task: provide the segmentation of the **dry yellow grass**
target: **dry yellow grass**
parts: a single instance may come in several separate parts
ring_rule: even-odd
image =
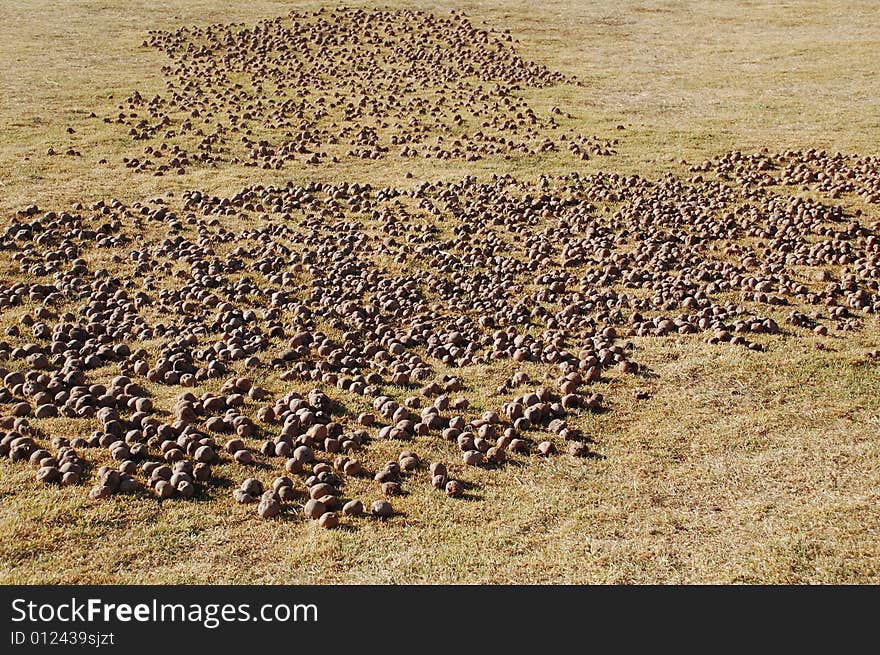
[[[839,583],[880,581],[880,371],[863,353],[880,345],[880,325],[868,318],[863,331],[825,338],[766,338],[767,353],[707,346],[699,336],[636,340],[639,358],[655,375],[638,378],[611,377],[604,390],[612,411],[583,420],[604,460],[518,458],[510,468],[467,474],[477,486],[471,501],[449,503],[422,484],[394,504],[403,513],[385,524],[367,521],[331,533],[301,521],[260,522],[251,508],[235,505],[224,487],[202,502],[157,504],[148,498],[116,497],[102,504],[88,500],[84,488],[38,489],[31,469],[0,462],[0,583],[110,583],[470,583]],[[522,55],[581,78],[587,85],[528,92],[535,108],[559,105],[571,112],[581,133],[620,137],[619,155],[578,165],[579,170],[613,169],[651,176],[732,149],[820,147],[847,152],[872,152],[879,130],[880,27],[873,2],[850,3],[844,16],[835,2],[575,2],[542,2],[540,12],[526,2],[460,3],[473,22],[511,29]],[[420,179],[445,179],[503,171],[525,176],[568,171],[573,162],[553,159],[445,163],[392,160],[267,173],[232,166],[169,178],[134,175],[119,163],[132,144],[120,130],[88,118],[89,110],[106,116],[129,91],[161,92],[162,54],[139,46],[146,31],[194,23],[246,21],[282,14],[295,4],[279,2],[47,2],[7,0],[0,7],[0,207],[3,216],[34,201],[47,208],[100,197],[132,200],[193,187],[227,194],[255,181],[352,179],[404,186],[406,169]],[[498,374],[474,369],[465,373],[472,384],[493,388]],[[44,155],[48,146],[81,148],[83,159]],[[238,481],[245,471],[233,463],[220,468],[219,475]],[[632,401],[634,387],[651,390],[650,400]],[[408,3],[442,11],[434,3]]]

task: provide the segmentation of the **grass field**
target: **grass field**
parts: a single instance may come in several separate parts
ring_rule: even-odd
[[[631,339],[648,375],[624,376],[612,371],[599,385],[610,411],[578,418],[600,459],[519,457],[502,469],[467,469],[470,497],[453,502],[430,488],[424,470],[407,495],[393,501],[398,514],[386,522],[358,520],[329,531],[302,519],[262,521],[250,507],[235,504],[227,487],[215,487],[196,501],[158,503],[148,495],[93,501],[83,485],[62,488],[39,486],[31,467],[0,461],[0,583],[19,583],[880,583],[880,366],[865,353],[880,347],[880,323],[868,314],[857,331],[760,337],[765,353],[708,345],[701,334]],[[132,2],[5,0],[0,7],[0,209],[4,228],[13,213],[32,203],[45,210],[117,197],[125,202],[196,188],[227,197],[248,184],[344,180],[407,188],[415,182],[508,173],[524,178],[610,170],[654,179],[666,173],[689,177],[687,166],[732,150],[819,148],[847,153],[876,154],[880,122],[880,16],[874,2],[849,2],[845,13],[831,0],[793,2],[544,2],[539,12],[529,2],[406,3],[442,14],[451,8],[462,9],[474,24],[510,30],[519,54],[583,82],[521,91],[536,111],[558,106],[573,116],[565,125],[583,134],[618,139],[615,155],[580,162],[566,156],[486,158],[476,162],[389,158],[268,171],[230,164],[162,177],[134,173],[120,162],[137,148],[122,129],[102,122],[136,88],[146,97],[164,91],[162,52],[141,45],[149,30],[237,22],[250,23],[321,3],[192,1]],[[488,409],[493,381],[516,370],[509,361],[497,370],[472,367],[458,373],[470,384],[472,410]],[[422,459],[458,457],[454,444],[420,444]],[[880,221],[880,208],[848,196],[838,202],[864,212],[862,222]],[[153,386],[156,406],[171,411],[175,392]],[[279,396],[294,386],[267,373],[262,385]],[[79,423],[47,418],[47,431],[83,431]],[[236,482],[249,473],[231,461],[217,470]],[[378,463],[400,451],[392,444],[378,444],[371,455]],[[82,157],[45,154],[49,148],[81,150]],[[17,273],[3,253],[2,284]],[[376,493],[366,481],[355,490],[365,499]],[[648,391],[647,400],[633,400],[636,389]]]

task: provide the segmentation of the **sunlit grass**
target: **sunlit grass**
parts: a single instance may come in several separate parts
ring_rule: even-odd
[[[763,339],[767,353],[705,344],[700,336],[636,340],[636,359],[648,365],[653,376],[625,377],[612,373],[599,385],[611,412],[576,417],[602,459],[521,457],[502,470],[463,469],[456,446],[434,439],[372,446],[367,464],[375,467],[405,448],[415,449],[425,462],[441,458],[474,487],[469,500],[452,501],[431,489],[425,469],[404,485],[409,494],[393,501],[399,514],[387,522],[348,520],[349,529],[326,531],[298,517],[262,522],[251,507],[234,504],[229,487],[212,487],[196,501],[159,503],[146,494],[95,503],[87,497],[88,484],[64,489],[39,487],[29,466],[0,462],[0,582],[171,583],[471,583],[700,582],[747,583],[880,582],[880,368],[864,352],[880,346],[880,325],[868,318],[863,331],[820,339],[804,333]],[[251,183],[353,180],[394,186],[511,172],[519,177],[610,170],[652,178],[666,171],[687,175],[679,160],[699,161],[731,149],[820,147],[847,152],[876,152],[880,34],[873,2],[850,3],[845,14],[830,0],[781,4],[770,2],[545,2],[461,3],[473,22],[511,29],[521,55],[578,77],[583,83],[526,92],[537,112],[555,105],[572,114],[560,128],[619,140],[618,155],[581,162],[564,155],[474,162],[388,159],[266,171],[229,165],[156,178],[130,172],[120,161],[140,148],[118,127],[101,122],[136,88],[146,97],[163,91],[163,54],[141,46],[147,30],[216,22],[253,21],[321,3],[196,1],[129,2],[5,0],[0,7],[0,211],[5,217],[33,202],[48,210],[115,196],[127,202],[195,188],[226,196]],[[473,411],[498,406],[492,392],[515,368],[510,364],[461,371]],[[171,412],[175,390],[148,384],[159,411]],[[231,463],[216,468],[218,477],[236,483],[254,471]],[[352,484],[345,494],[372,501],[377,489],[366,479]],[[39,424],[58,433],[84,430],[83,423],[52,419]],[[258,381],[277,395],[292,387],[271,374]],[[367,409],[366,399],[343,396],[351,412]],[[83,158],[46,154],[48,148],[82,150]],[[257,475],[267,484],[281,471],[261,470]],[[648,390],[649,400],[634,400],[635,389]],[[865,207],[868,219],[880,220],[877,208]],[[435,2],[412,5],[443,11]],[[219,381],[196,389],[217,391]]]

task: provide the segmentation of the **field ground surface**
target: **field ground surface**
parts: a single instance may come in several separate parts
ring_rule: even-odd
[[[246,439],[257,463],[242,466],[223,451],[213,467],[216,484],[197,485],[196,498],[157,500],[149,489],[92,499],[100,465],[118,465],[104,447],[76,449],[89,465],[79,485],[40,484],[29,462],[0,461],[0,583],[280,583],[880,583],[880,335],[876,310],[880,197],[878,150],[880,124],[880,11],[874,2],[794,1],[600,1],[388,3],[384,10],[417,9],[490,31],[519,57],[561,75],[535,82],[480,80],[462,77],[448,103],[467,96],[487,112],[471,121],[538,116],[533,132],[520,127],[506,154],[488,137],[477,157],[422,157],[460,128],[451,116],[427,110],[417,156],[352,156],[328,135],[346,120],[359,127],[370,114],[341,116],[347,97],[309,124],[308,151],[327,152],[310,164],[300,151],[281,152],[283,112],[254,118],[252,142],[231,136],[213,149],[197,139],[225,120],[223,98],[213,122],[190,113],[192,99],[149,108],[145,100],[200,81],[248,93],[246,103],[270,93],[277,53],[261,53],[267,89],[240,69],[226,75],[220,45],[196,57],[203,36],[187,32],[192,48],[147,43],[152,32],[235,24],[236,30],[321,8],[321,3],[190,1],[4,0],[0,8],[0,227],[6,230],[0,257],[1,301],[15,285],[53,284],[56,261],[43,261],[37,236],[27,258],[7,228],[53,211],[90,214],[95,202],[196,214],[199,228],[124,215],[106,239],[121,239],[117,250],[74,237],[84,279],[101,269],[139,286],[146,274],[154,297],[193,280],[177,254],[156,250],[166,237],[211,238],[220,262],[264,240],[251,229],[282,222],[265,187],[350,184],[409,191],[431,181],[423,196],[369,197],[370,207],[331,202],[290,210],[299,237],[284,236],[295,261],[308,239],[321,246],[283,281],[301,308],[322,266],[341,275],[358,267],[331,254],[341,248],[330,221],[307,223],[308,211],[359,224],[364,261],[387,280],[422,285],[426,309],[456,302],[430,293],[432,266],[478,283],[479,276],[449,261],[480,256],[445,213],[456,209],[485,237],[469,205],[488,201],[487,221],[529,194],[567,198],[572,171],[583,178],[594,232],[576,217],[524,212],[530,224],[499,232],[494,255],[536,264],[500,280],[536,300],[536,273],[562,274],[562,243],[553,244],[554,231],[583,229],[615,262],[639,262],[643,281],[655,265],[674,272],[676,264],[652,251],[639,260],[640,212],[692,201],[727,185],[756,206],[807,208],[806,235],[774,231],[735,233],[704,249],[677,220],[666,223],[673,258],[699,253],[695,270],[724,271],[726,256],[742,276],[770,279],[765,288],[720,288],[712,302],[742,304],[735,317],[772,318],[781,329],[753,335],[755,348],[736,346],[701,329],[658,336],[608,314],[637,373],[615,364],[577,393],[601,395],[601,411],[570,410],[566,424],[589,445],[590,457],[573,457],[559,432],[543,427],[561,454],[543,458],[534,447],[543,433],[528,431],[529,453],[509,455],[503,466],[463,466],[458,445],[431,435],[382,440],[376,433],[359,455],[370,474],[404,450],[415,450],[423,464],[403,477],[404,494],[389,498],[395,513],[386,520],[343,517],[339,528],[327,530],[301,515],[303,496],[269,521],[231,497],[236,484],[251,476],[269,487],[286,460],[259,454],[261,443],[282,429],[263,420]],[[341,344],[349,327],[328,317],[302,318],[289,305],[279,315],[286,337],[272,340],[253,370],[229,360],[223,375],[196,380],[191,388],[137,374],[138,362],[103,362],[87,371],[87,384],[107,384],[122,371],[140,385],[160,421],[173,422],[181,393],[219,393],[226,378],[247,375],[267,391],[268,401],[245,400],[245,415],[290,393],[321,389],[338,404],[332,414],[348,431],[373,402],[324,378],[315,382],[266,364],[298,329],[321,330]],[[469,404],[458,412],[470,422],[539,385],[557,390],[560,367],[540,360],[480,359],[432,358],[421,342],[410,349],[429,364],[430,377],[394,385],[387,374],[379,390],[401,404],[428,382],[456,377]],[[780,180],[787,161],[808,150],[851,155],[854,187],[829,188],[820,177]],[[88,438],[101,425],[95,415],[60,415],[17,426],[54,454],[51,437]],[[627,281],[587,257],[572,263],[570,285],[588,293],[607,285],[617,299]],[[21,325],[21,334],[6,332],[5,352],[33,340],[29,330],[42,299],[32,291],[22,304],[4,304],[0,328]],[[222,310],[173,301],[143,308],[144,321],[186,326],[174,310],[208,322]],[[210,156],[155,173],[170,154],[141,167],[130,162],[165,140],[180,152]],[[188,192],[229,199],[256,184],[254,205],[223,216]],[[401,95],[414,108],[445,95],[442,82],[415,70],[416,87]],[[456,499],[432,488],[426,465],[442,460],[466,488]],[[158,329],[127,344],[152,368],[172,335]],[[346,476],[343,495],[369,504],[383,495],[372,476]],[[367,135],[345,134],[370,149],[387,142],[395,126],[369,122]],[[225,304],[263,312],[269,298],[240,286]],[[730,151],[766,155],[773,168],[743,166],[720,170]],[[437,237],[454,244],[451,254],[419,259],[416,246]],[[177,133],[133,138],[166,111]],[[826,237],[843,254],[819,263],[810,247]],[[49,326],[85,304],[80,299],[48,308]],[[149,245],[156,269],[137,268],[128,252]],[[505,197],[496,204],[461,180],[468,175]],[[800,260],[773,259],[766,245],[792,248]],[[231,284],[249,276],[264,286],[268,276],[221,270]],[[519,370],[529,372],[531,388],[503,384]],[[392,286],[380,288],[379,300],[407,304]],[[0,414],[8,417],[21,395],[10,388]],[[26,370],[24,357],[0,362],[6,372]],[[580,325],[571,324],[573,353],[584,347]],[[542,296],[549,311],[564,310],[564,297]],[[388,324],[406,329],[406,318],[392,308]],[[203,256],[195,245],[182,260],[189,264]],[[378,8],[370,3],[347,2],[349,11]],[[761,301],[774,293],[786,297],[785,306]],[[670,305],[665,314],[673,318],[688,310]],[[568,149],[579,138],[588,157]],[[394,227],[411,219],[421,232]],[[199,348],[213,344],[214,333],[204,333]],[[652,293],[629,285],[630,298]],[[287,95],[300,98],[302,79]],[[190,78],[172,70],[183,61]],[[822,291],[834,279],[843,290]],[[505,131],[493,122],[486,136]],[[238,240],[222,241],[223,227]]]

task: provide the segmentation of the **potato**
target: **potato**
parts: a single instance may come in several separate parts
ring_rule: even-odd
[[[313,450],[308,446],[303,445],[296,448],[293,453],[293,459],[297,460],[305,464],[312,462],[314,458]]]
[[[461,433],[457,438],[457,442],[460,449],[464,452],[475,450],[475,441],[472,434],[468,433]]]
[[[587,444],[579,441],[574,441],[576,442],[572,442],[569,448],[569,452],[572,456],[579,457],[586,457],[590,455],[590,450]]]
[[[49,467],[53,467],[57,468],[59,466],[57,458],[52,457],[45,457],[38,462],[37,468]]]
[[[417,468],[419,464],[419,460],[415,457],[406,457],[401,460],[400,463],[402,469],[409,472],[413,471]]]
[[[235,452],[234,456],[234,460],[238,463],[242,465],[250,465],[253,461],[253,456],[250,451],[243,449]]]
[[[285,486],[278,489],[279,499],[284,502],[289,502],[295,499],[297,494],[292,486]]]
[[[363,503],[359,500],[351,500],[344,505],[342,510],[344,515],[355,516],[362,516],[364,512],[364,507]]]
[[[70,461],[66,461],[58,467],[62,475],[69,472],[74,473],[81,476],[83,472],[82,466],[77,462]]]
[[[318,520],[318,524],[323,528],[330,529],[337,527],[339,523],[339,518],[337,514],[333,512],[326,512],[320,516]]]
[[[262,518],[267,519],[277,516],[280,512],[281,507],[279,501],[273,498],[264,498],[260,502],[257,509],[258,513]]]
[[[264,490],[262,483],[258,480],[253,478],[246,478],[241,484],[239,488],[246,493],[255,496],[260,496]]]
[[[37,481],[47,484],[60,482],[61,478],[61,473],[55,466],[44,466],[37,470],[36,477]]]
[[[512,452],[523,454],[528,454],[528,445],[526,441],[522,439],[515,438],[511,440],[508,449]]]
[[[99,485],[107,487],[112,491],[114,491],[118,488],[121,477],[120,473],[110,468],[99,475]]]
[[[35,466],[39,466],[43,459],[51,457],[51,453],[44,449],[38,449],[33,451],[29,458],[29,463]]]
[[[131,460],[127,460],[122,462],[118,468],[121,474],[122,473],[131,475],[135,473],[137,469],[137,463]]]
[[[161,465],[153,469],[151,476],[159,479],[170,480],[173,474],[173,468],[167,465]]]
[[[113,490],[106,486],[102,485],[98,485],[90,490],[90,497],[96,500],[99,500],[109,498],[113,494]]]
[[[402,489],[400,484],[396,482],[384,482],[381,486],[383,494],[387,496],[396,496],[401,495]]]
[[[344,465],[343,470],[346,476],[354,476],[359,475],[362,471],[362,465],[360,461],[356,459],[351,459]]]
[[[336,495],[336,489],[331,485],[320,482],[310,487],[309,494],[312,499],[318,499],[327,495]]]
[[[244,440],[235,438],[237,439],[232,439],[226,442],[224,448],[226,452],[233,455],[237,452],[246,448]]]
[[[292,458],[288,458],[285,463],[285,470],[290,473],[295,474],[300,474],[303,470],[303,462],[300,460]]]
[[[445,489],[446,495],[454,498],[462,496],[464,492],[464,488],[460,481],[455,480],[451,480],[446,483]]]
[[[318,518],[326,512],[326,506],[318,500],[314,499],[311,499],[306,502],[303,509],[303,513],[307,518],[316,519]]]
[[[236,502],[243,504],[249,504],[254,503],[258,501],[258,497],[254,495],[250,494],[245,491],[241,489],[235,489],[233,492],[233,497]]]
[[[136,480],[136,479],[129,475],[123,475],[120,480],[118,488],[118,491],[122,493],[129,493],[141,488],[141,483]]]
[[[472,466],[478,466],[482,464],[484,460],[484,455],[480,452],[476,450],[470,450],[463,453],[463,457],[462,458],[465,465]]]
[[[210,446],[204,445],[196,449],[194,454],[194,458],[197,462],[204,463],[211,463],[216,457],[215,451]]]
[[[188,499],[192,498],[195,494],[195,488],[193,484],[189,481],[183,480],[178,483],[176,487],[178,494],[183,498]]]
[[[324,504],[325,508],[329,511],[333,511],[337,509],[341,506],[341,500],[336,496],[328,494],[317,499]]]
[[[159,480],[154,487],[154,494],[161,500],[167,499],[172,496],[175,490],[171,483],[165,480]]]
[[[181,482],[187,482],[191,484],[192,480],[191,476],[186,473],[180,472],[173,474],[169,480],[170,483],[176,490]]]
[[[273,488],[276,492],[283,487],[293,487],[293,481],[289,477],[281,476],[276,478],[273,482]]]
[[[491,446],[491,444],[486,438],[478,437],[473,440],[474,448],[480,452],[485,454]]]
[[[382,500],[377,500],[372,503],[371,512],[375,517],[384,518],[390,517],[393,513],[393,508],[389,502]]]
[[[212,470],[210,464],[202,463],[198,463],[193,468],[192,476],[197,481],[204,482],[210,480],[212,476]]]
[[[318,463],[314,465],[313,470],[314,475],[319,475],[325,472],[331,472],[332,470],[331,465],[321,462],[323,463]]]
[[[17,445],[11,447],[9,453],[10,460],[14,462],[23,461],[29,458],[32,451],[32,447],[28,445]]]
[[[540,443],[537,447],[540,454],[544,456],[549,456],[557,453],[557,449],[553,443],[549,441],[545,441]]]
[[[398,478],[398,474],[392,470],[387,468],[383,468],[374,475],[374,481],[381,483],[390,482],[395,482]]]
[[[434,488],[438,490],[444,489],[447,483],[447,479],[446,475],[433,475],[432,478],[431,483]]]
[[[504,463],[506,460],[506,455],[504,450],[500,448],[492,447],[487,450],[486,455],[486,459],[489,463],[498,464]]]
[[[173,448],[164,453],[164,459],[168,462],[173,462],[181,460],[185,457],[185,453],[181,449],[177,448]]]
[[[446,467],[444,463],[439,462],[435,462],[430,465],[429,470],[431,475],[434,476],[440,475],[441,476],[447,476],[448,472]]]

